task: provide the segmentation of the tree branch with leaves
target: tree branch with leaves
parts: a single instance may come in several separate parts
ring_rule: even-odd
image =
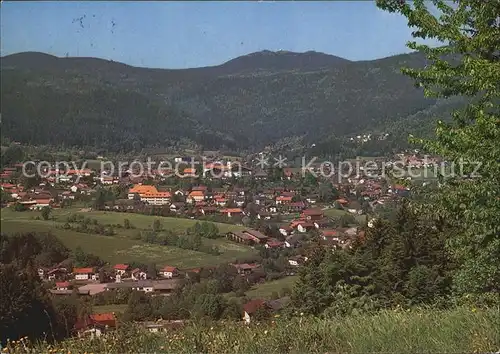
[[[413,78],[418,86],[422,87],[427,96],[446,98],[453,96],[463,96],[470,99],[466,109],[455,112],[452,123],[438,122],[435,140],[411,139],[415,142],[420,143],[428,152],[442,156],[456,167],[460,165],[460,175],[440,176],[440,189],[427,197],[425,202],[419,209],[436,219],[445,220],[447,225],[449,251],[459,264],[459,268],[455,275],[454,284],[458,293],[481,293],[487,291],[500,292],[500,230],[498,220],[500,213],[500,115],[499,111],[500,73],[500,0],[430,1],[378,0],[377,5],[386,11],[400,13],[406,17],[416,39],[436,39],[444,44],[438,48],[415,42],[408,42],[408,47],[425,53],[429,61],[427,66],[422,69],[403,68],[403,73]],[[477,166],[481,166],[475,176],[471,176]]]

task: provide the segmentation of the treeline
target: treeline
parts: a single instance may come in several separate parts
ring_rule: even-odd
[[[152,230],[141,231],[137,234],[137,238],[147,243],[156,244],[167,246],[172,246],[184,249],[207,253],[213,255],[218,255],[221,253],[218,247],[203,244],[203,238],[214,239],[220,237],[218,227],[213,223],[204,221],[203,223],[196,222],[194,226],[186,230],[185,233],[178,234],[171,230],[163,230],[160,220],[156,219],[153,223]]]
[[[116,234],[114,230],[115,227],[121,228],[123,226],[119,224],[115,225],[104,225],[99,223],[97,219],[93,219],[88,217],[85,217],[81,214],[72,214],[67,217],[67,221],[62,225],[56,225],[56,228],[60,228],[66,230],[72,230],[78,232],[92,234],[97,234],[101,235],[112,236]]]
[[[2,102],[1,106],[3,114],[2,127],[2,135],[27,144],[44,144],[56,141],[67,146],[93,146],[116,152],[125,151],[139,151],[144,147],[162,145],[171,146],[183,139],[191,141],[194,146],[197,139],[208,146],[221,147],[226,142],[225,138],[206,128],[198,130],[199,123],[178,109],[136,91],[113,85],[91,82],[85,74],[65,78],[63,82],[55,84],[53,74],[25,72],[12,70],[2,70]],[[52,81],[54,85],[47,86],[46,83]],[[61,91],[57,86],[67,86]],[[35,85],[25,85],[30,81]]]
[[[304,313],[316,315],[346,315],[361,312],[400,307],[409,308],[416,306],[433,306],[437,308],[445,308],[458,303],[460,299],[454,297],[452,279],[457,267],[447,251],[446,244],[449,235],[443,231],[447,223],[426,218],[413,209],[408,201],[401,201],[391,219],[377,218],[371,227],[366,228],[366,232],[363,237],[359,237],[350,249],[337,249],[333,251],[318,243],[308,250],[308,261],[299,269],[299,277],[292,296],[291,313]],[[491,298],[485,297],[482,301],[489,305]]]

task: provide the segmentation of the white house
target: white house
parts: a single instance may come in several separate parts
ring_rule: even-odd
[[[94,268],[74,268],[73,271],[73,275],[74,273],[75,280],[97,280],[98,278],[98,274],[96,274]]]
[[[126,272],[130,270],[130,266],[126,264],[116,264],[114,267],[115,273],[118,275],[123,276]]]
[[[164,268],[160,270],[160,274],[165,278],[171,278],[175,277],[179,275],[179,272],[177,268],[176,267],[166,266]]]
[[[133,280],[146,280],[147,278],[147,273],[137,268],[133,270],[132,269],[131,276]]]

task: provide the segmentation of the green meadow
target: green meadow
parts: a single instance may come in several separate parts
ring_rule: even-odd
[[[182,268],[211,266],[254,255],[255,251],[251,247],[229,241],[224,238],[214,239],[203,239],[204,244],[218,247],[221,252],[221,255],[211,255],[206,253],[178,248],[178,247],[149,244],[142,241],[137,236],[141,231],[150,229],[155,219],[159,219],[163,230],[170,230],[180,233],[195,224],[196,220],[167,217],[160,217],[135,214],[100,211],[85,212],[78,209],[55,209],[48,221],[41,220],[41,213],[34,211],[17,212],[4,208],[1,212],[1,233],[34,232],[51,232],[56,236],[71,250],[81,247],[85,252],[94,254],[111,264],[129,262],[155,263],[159,266],[164,265],[170,265]],[[101,224],[123,224],[124,219],[128,219],[135,229],[115,228],[115,235],[110,236],[82,233],[71,230],[66,230],[56,227],[64,224],[68,216],[75,213],[97,220]],[[215,223],[222,234],[242,227],[228,224]]]
[[[275,293],[281,294],[282,290],[285,288],[292,290],[296,281],[297,281],[297,276],[288,276],[283,278],[255,285],[248,291],[244,294],[247,296],[253,298],[262,298],[267,299],[271,297]]]

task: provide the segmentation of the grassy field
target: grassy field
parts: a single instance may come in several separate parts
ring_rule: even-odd
[[[364,225],[366,222],[366,216],[364,215],[356,215],[352,214],[347,211],[334,208],[324,209],[323,211],[326,217],[334,218],[338,218],[344,215],[353,215],[359,225]]]
[[[92,312],[95,313],[107,313],[111,312],[118,313],[123,313],[125,310],[127,306],[126,304],[122,304],[120,305],[107,305],[93,306],[92,308]]]
[[[253,286],[250,290],[245,293],[246,296],[253,298],[263,298],[265,299],[270,298],[274,291],[280,294],[283,288],[288,288],[292,290],[297,279],[297,276],[289,276],[276,280],[267,282]]]
[[[182,231],[195,224],[195,220],[106,212],[80,212],[86,216],[96,219],[102,224],[113,223],[111,224],[123,223],[124,218],[128,218],[137,229],[133,230],[116,229],[116,235],[109,236],[81,233],[70,230],[63,230],[55,227],[66,221],[66,216],[79,211],[62,209],[54,211],[51,221],[35,220],[35,216],[40,216],[40,212],[16,212],[6,209],[1,210],[1,232],[6,233],[42,231],[40,232],[51,232],[59,238],[69,249],[73,250],[79,246],[85,251],[96,255],[110,263],[138,262],[147,263],[153,262],[159,265],[170,265],[182,268],[209,266],[227,262],[231,262],[239,258],[245,258],[254,254],[254,250],[247,246],[231,242],[223,238],[214,240],[204,239],[204,244],[217,246],[223,254],[217,256],[195,251],[181,249],[176,247],[149,244],[131,238],[142,229],[148,229],[156,218],[160,219],[163,228],[178,231]],[[220,232],[224,232],[241,227],[233,225],[218,223]]]
[[[494,352],[500,350],[500,312],[496,309],[472,311],[465,307],[446,311],[426,310],[415,310],[410,312],[394,311],[385,311],[372,315],[361,315],[324,319],[304,317],[288,319],[275,317],[271,323],[252,323],[248,326],[233,322],[219,322],[204,325],[193,323],[178,331],[168,331],[160,334],[148,333],[139,329],[134,333],[123,326],[118,330],[92,340],[70,339],[52,346],[52,352],[61,353],[81,353],[85,352],[104,353],[254,353],[444,353],[479,353]],[[13,343],[6,352],[25,352],[23,343]],[[47,352],[47,342],[34,344],[33,352]]]
[[[350,214],[346,211],[334,208],[324,209],[323,211],[325,215],[325,216],[330,217],[336,217],[334,218],[340,217],[344,215],[346,215]]]

